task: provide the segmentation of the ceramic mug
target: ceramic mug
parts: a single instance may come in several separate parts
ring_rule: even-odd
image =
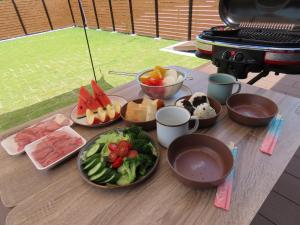
[[[231,75],[227,74],[220,73],[216,73],[209,76],[208,92],[207,93],[209,97],[211,97],[217,100],[222,104],[225,104],[228,97],[229,97],[233,94],[239,93],[241,89],[241,83],[237,81],[235,77]],[[233,87],[234,85],[238,85],[238,90],[234,93],[232,93]]]
[[[193,133],[197,130],[199,125],[199,121],[197,117],[193,116],[190,115],[189,111],[184,108],[175,106],[166,106],[168,107],[164,107],[157,111],[156,115],[157,127],[157,137],[160,144],[166,148],[168,148],[172,141],[176,139],[176,138],[184,135]],[[189,127],[189,123],[191,120],[195,120],[195,124],[193,128],[191,130]]]

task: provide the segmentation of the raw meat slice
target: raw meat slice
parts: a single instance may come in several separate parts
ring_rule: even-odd
[[[50,134],[39,143],[38,143],[36,147],[32,153],[33,158],[42,166],[45,167],[59,160],[67,155],[72,152],[83,144],[83,140],[81,138],[72,136],[68,133],[64,131],[59,130]]]

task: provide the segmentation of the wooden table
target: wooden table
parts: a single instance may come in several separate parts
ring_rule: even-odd
[[[7,225],[42,225],[46,224],[57,225],[64,225],[123,224],[127,225],[136,224],[189,224],[213,224],[248,225],[253,218],[300,144],[300,115],[299,111],[300,99],[287,96],[274,92],[243,84],[242,91],[259,94],[268,97],[276,102],[284,119],[284,126],[274,153],[271,157],[260,152],[259,147],[266,133],[266,128],[251,128],[240,125],[228,119],[225,107],[219,121],[213,128],[198,131],[214,136],[227,143],[231,141],[235,142],[239,148],[237,171],[232,198],[231,209],[227,212],[214,207],[213,202],[216,189],[204,190],[197,190],[184,186],[176,180],[166,162],[166,149],[161,149],[162,157],[156,173],[149,179],[137,187],[118,190],[100,190],[90,186],[81,179],[77,170],[75,157],[47,172],[41,172],[36,170],[26,155],[15,157],[8,156],[4,151],[0,150],[0,191],[2,200],[5,206],[13,208],[7,216]],[[193,79],[185,82],[194,91],[206,92],[207,82],[207,75],[196,72],[192,72]],[[136,98],[140,89],[135,83],[130,83],[109,92],[123,96],[130,100]],[[108,129],[125,126],[120,122],[104,129],[90,129],[74,125],[74,129],[88,139]],[[71,107],[68,107],[53,113],[70,113]],[[6,136],[22,127],[17,127],[2,135]],[[151,134],[156,139],[156,134],[154,130]],[[31,124],[36,121],[32,121],[25,125]]]

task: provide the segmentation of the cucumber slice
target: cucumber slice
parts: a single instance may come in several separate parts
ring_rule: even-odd
[[[97,153],[93,155],[88,158],[87,158],[81,163],[86,165],[95,159],[98,158],[100,159],[100,153]]]
[[[86,158],[88,158],[93,155],[97,153],[99,149],[100,145],[101,144],[94,144],[94,145],[90,147],[87,151],[85,155]]]
[[[104,183],[103,181],[107,179],[112,176],[113,172],[113,170],[109,168],[106,168],[106,170],[104,174],[102,174],[102,176],[95,180],[93,181],[96,183]]]
[[[117,173],[113,173],[112,176],[111,176],[107,179],[102,182],[104,183],[109,183],[115,179],[117,175]]]
[[[101,178],[107,171],[108,170],[110,170],[108,168],[104,168],[103,170],[96,174],[90,177],[91,182],[92,181],[95,181]]]
[[[90,176],[90,177],[95,174],[99,171],[101,170],[104,165],[104,162],[100,162],[96,164],[93,168],[88,171],[88,176]]]
[[[94,158],[96,159],[94,159],[88,163],[83,167],[83,170],[86,170],[92,168],[98,163],[99,163],[100,159]]]

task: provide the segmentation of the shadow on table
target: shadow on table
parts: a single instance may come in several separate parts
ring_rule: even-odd
[[[0,132],[23,123],[51,112],[58,109],[62,108],[76,102],[78,96],[79,88],[71,91],[44,101],[23,108],[15,111],[10,112],[0,115]],[[108,90],[114,87],[106,81],[106,80],[102,77],[98,80],[104,90]],[[90,85],[84,86],[91,91]]]

